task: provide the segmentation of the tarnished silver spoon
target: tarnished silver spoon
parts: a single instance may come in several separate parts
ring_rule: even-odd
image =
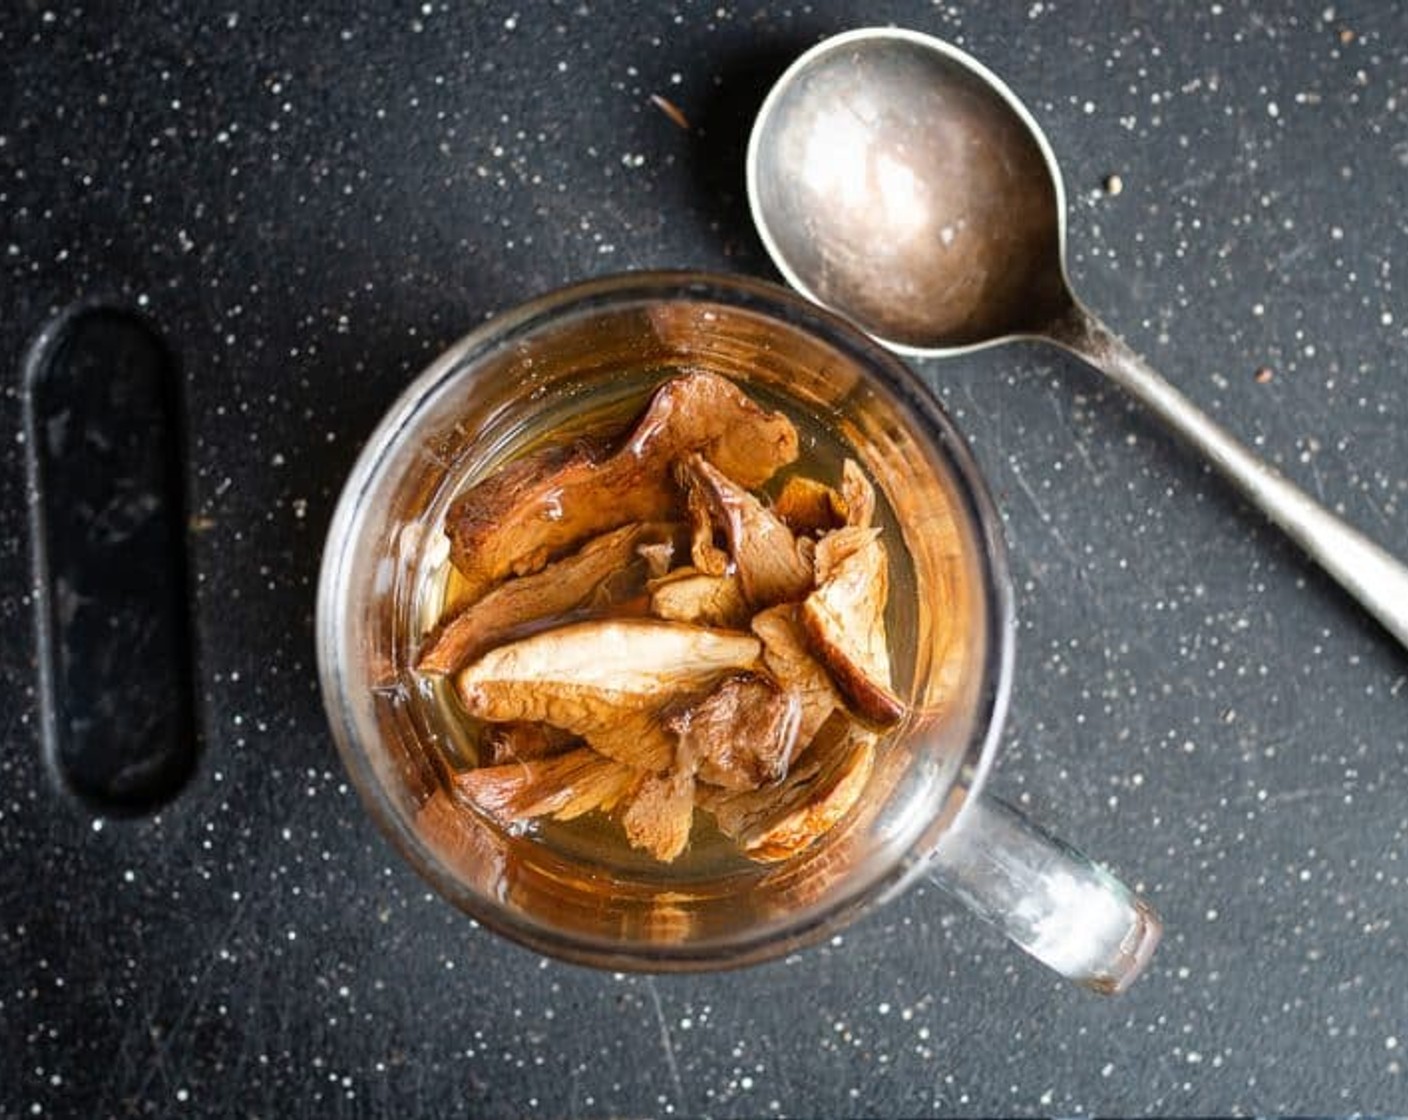
[[[850,32],[824,41],[801,56],[779,80],[762,106],[751,136],[747,161],[748,194],[758,232],[781,273],[804,295],[839,312],[896,352],[942,357],[1018,338],[1049,340],[1084,359],[1141,402],[1192,446],[1342,585],[1406,647],[1408,643],[1408,568],[1284,478],[1172,387],[1076,298],[1065,270],[1065,198],[1056,158],[1035,119],[1001,80],[960,49],[928,35],[876,27]]]

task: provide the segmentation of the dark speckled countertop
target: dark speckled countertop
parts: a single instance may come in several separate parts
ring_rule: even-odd
[[[322,535],[343,474],[380,412],[434,353],[487,315],[559,283],[626,267],[699,266],[771,275],[741,199],[741,143],[763,88],[804,45],[860,22],[895,22],[954,39],[1011,81],[1049,132],[1069,185],[1071,268],[1079,290],[1179,385],[1303,484],[1402,556],[1408,552],[1408,8],[1401,4],[1071,3],[697,4],[324,5],[18,3],[0,13],[0,345],[9,374],[0,401],[0,681],[0,1115],[1029,1114],[1401,1111],[1408,1094],[1408,655],[1178,447],[1087,371],[1053,351],[1018,346],[919,367],[970,436],[1007,520],[1022,616],[1016,702],[995,786],[1139,885],[1164,913],[1169,933],[1149,977],[1114,1002],[1065,987],[927,887],[822,947],[746,973],[690,978],[612,977],[540,959],[475,928],[419,882],[381,839],[346,783],[323,720],[312,662],[313,585]],[[186,374],[202,757],[192,782],[156,816],[105,820],[58,794],[41,764],[20,365],[27,344],[62,308],[91,297],[145,313],[164,335]],[[651,103],[652,92],[677,103],[694,127],[686,133]]]

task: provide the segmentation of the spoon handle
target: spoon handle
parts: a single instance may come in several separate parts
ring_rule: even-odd
[[[1403,645],[1408,647],[1408,567],[1309,496],[1239,442],[1161,376],[1093,314],[1077,304],[1049,328],[1046,337],[1094,366],[1146,407],[1183,438],[1353,596]]]

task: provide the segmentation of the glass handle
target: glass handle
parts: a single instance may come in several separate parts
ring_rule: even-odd
[[[1021,812],[999,800],[982,794],[968,804],[933,856],[933,881],[1043,964],[1080,985],[1103,994],[1120,994],[1143,972],[1161,938],[1162,922],[1151,906],[1104,869],[1027,819]]]

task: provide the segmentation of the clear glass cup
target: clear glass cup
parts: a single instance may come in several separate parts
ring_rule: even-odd
[[[498,317],[454,345],[406,390],[371,436],[350,475],[330,527],[319,585],[316,645],[324,700],[338,749],[368,809],[399,851],[450,901],[486,926],[539,951],[602,968],[668,971],[730,967],[770,959],[832,934],[927,875],[1048,965],[1097,991],[1119,992],[1144,968],[1161,928],[1154,911],[1110,875],[980,790],[996,753],[1012,683],[1015,631],[1010,580],[997,513],[966,444],[931,394],[907,367],[839,318],[773,285],[748,279],[691,273],[638,273],[591,281],[550,294]],[[447,778],[455,731],[430,686],[411,668],[445,569],[443,513],[457,490],[500,463],[531,433],[562,426],[649,371],[660,378],[684,369],[712,369],[763,397],[781,392],[845,442],[874,479],[905,547],[895,550],[889,624],[912,714],[898,737],[883,749],[860,804],[821,841],[783,863],[714,868],[568,851],[498,827],[454,802]]]

